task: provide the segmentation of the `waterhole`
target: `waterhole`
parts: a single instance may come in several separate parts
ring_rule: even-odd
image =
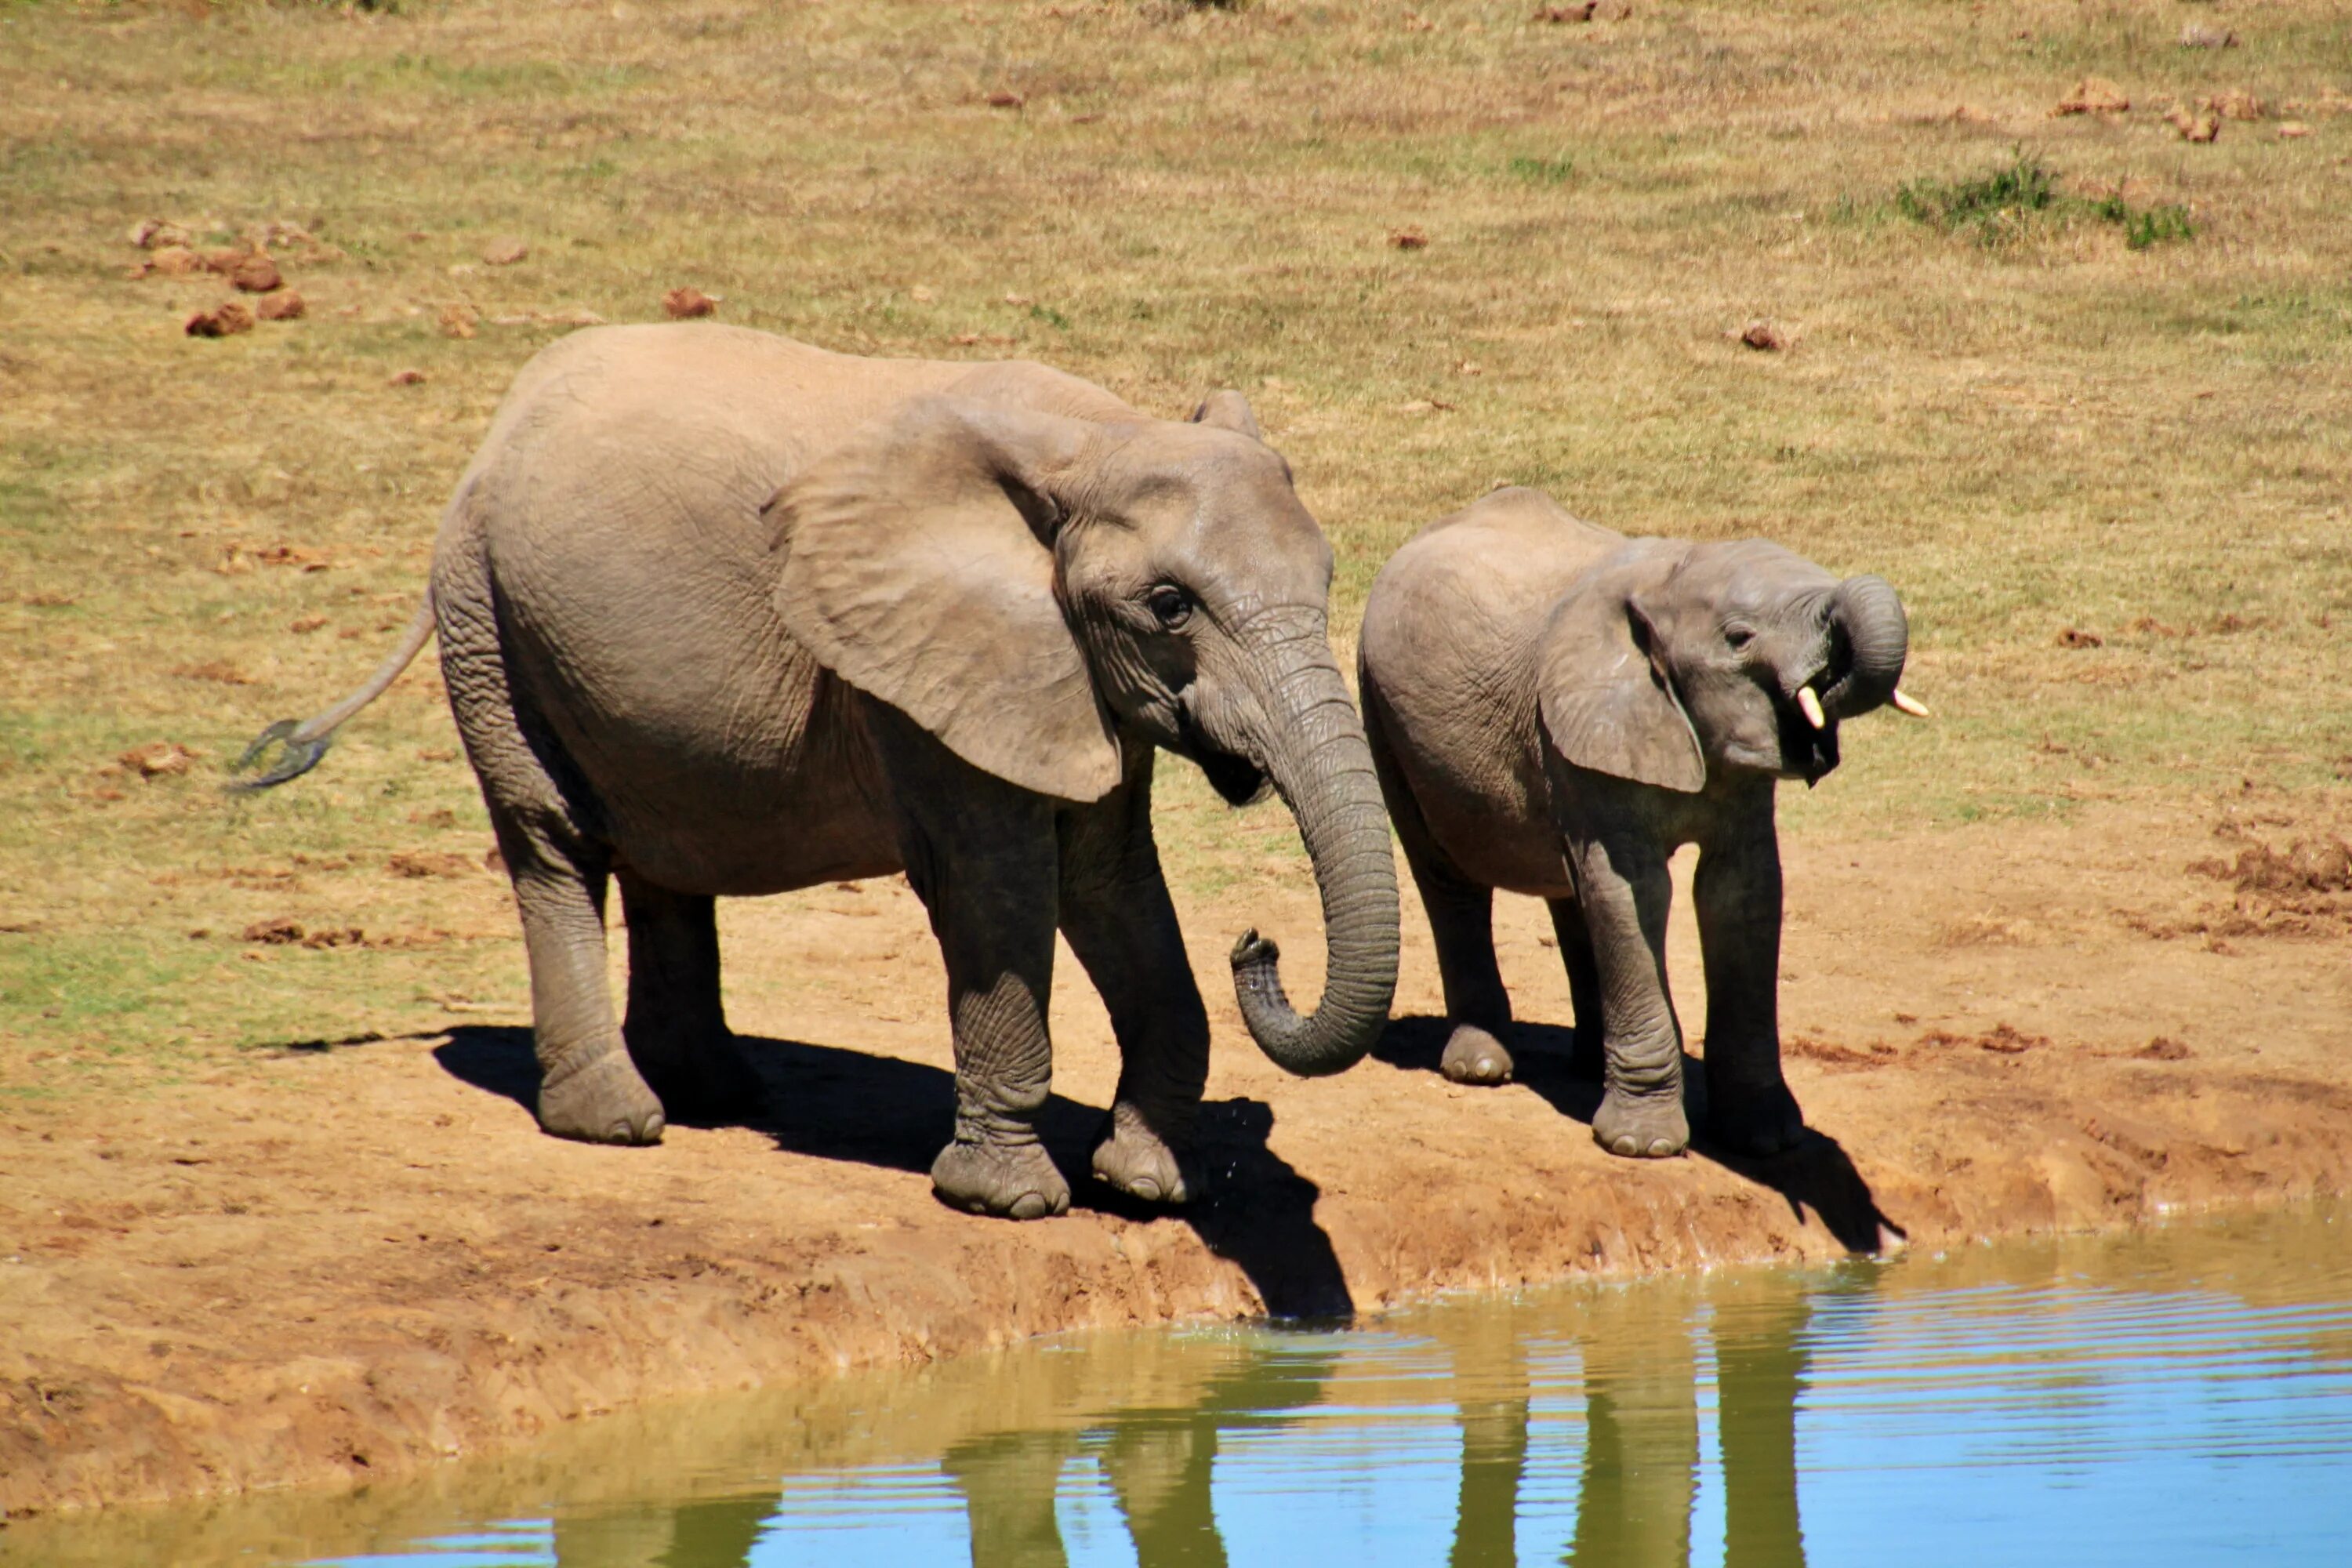
[[[791,1564],[1525,1564],[1681,1565],[2352,1563],[2352,1251],[2338,1205],[2109,1237],[1979,1247],[1805,1271],[1742,1271],[1443,1301],[1358,1324],[1278,1324],[1093,1334],[900,1372],[620,1415],[567,1429],[531,1451],[344,1496],[291,1495],[23,1524],[0,1534],[0,1558],[47,1563],[333,1564],[360,1568],[731,1568]]]

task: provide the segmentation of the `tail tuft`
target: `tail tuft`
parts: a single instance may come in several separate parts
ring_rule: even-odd
[[[283,751],[276,764],[255,778],[238,780],[225,786],[230,793],[252,793],[284,784],[311,770],[324,756],[331,742],[331,735],[308,740],[295,739],[300,721],[289,719],[278,721],[266,728],[228,768],[231,773],[241,773],[257,763],[273,745],[282,745]]]
[[[236,774],[254,766],[275,744],[283,748],[276,764],[257,777],[226,785],[230,793],[249,793],[280,785],[313,769],[325,755],[337,728],[390,687],[436,632],[436,616],[433,595],[426,592],[399,645],[390,652],[366,683],[325,711],[307,721],[283,720],[266,728],[227,770]]]

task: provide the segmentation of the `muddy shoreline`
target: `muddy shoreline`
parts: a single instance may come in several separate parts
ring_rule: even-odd
[[[528,1034],[499,1018],[360,1043],[253,1048],[183,1083],[94,1101],[20,1103],[0,1131],[0,1507],[9,1517],[283,1486],[350,1487],[523,1441],[578,1419],[642,1403],[927,1361],[1070,1329],[1255,1315],[1367,1312],[1443,1289],[1517,1286],[1585,1274],[1828,1258],[1880,1243],[1932,1247],[2346,1192],[2352,1167],[2346,938],[2306,929],[2200,940],[2192,931],[2216,885],[2182,869],[2210,824],[2120,809],[2073,825],[1852,844],[1792,843],[1784,1009],[1790,1074],[1816,1136],[1781,1161],[1618,1162],[1594,1148],[1584,1125],[1598,1090],[1567,1073],[1566,992],[1539,905],[1498,910],[1503,960],[1521,1015],[1519,1082],[1473,1091],[1438,1077],[1435,973],[1411,908],[1400,1018],[1375,1060],[1338,1079],[1297,1083],[1254,1057],[1215,979],[1230,929],[1244,920],[1301,937],[1314,931],[1312,898],[1193,902],[1183,911],[1218,1032],[1204,1135],[1207,1196],[1181,1215],[1154,1215],[1081,1181],[1068,1216],[1024,1226],[971,1219],[935,1204],[923,1177],[950,1103],[936,967],[912,897],[890,883],[732,911],[730,1007],[762,1063],[775,1106],[754,1124],[678,1129],[656,1151],[593,1150],[542,1138],[530,1124]],[[1078,1173],[1116,1068],[1099,1006],[1066,965],[1055,999],[1058,1094],[1046,1128],[1056,1158]],[[1677,910],[1676,983],[1685,1018],[1702,1016],[1686,911]]]

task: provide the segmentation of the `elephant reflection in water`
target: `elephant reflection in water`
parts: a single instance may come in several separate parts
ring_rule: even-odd
[[[977,1433],[950,1442],[940,1466],[965,1501],[973,1568],[1059,1568],[1067,1562],[1056,1505],[1063,1471],[1074,1457],[1097,1457],[1142,1568],[1221,1568],[1228,1561],[1211,1496],[1213,1466],[1225,1433],[1280,1426],[1329,1396],[1340,1355],[1286,1349],[1248,1351],[1190,1389],[1171,1382],[1162,1402],[1111,1411],[1102,1416]],[[1617,1568],[1686,1568],[1699,1456],[1696,1328],[1648,1290],[1593,1292],[1579,1312],[1586,1443],[1570,1563]],[[1801,1293],[1770,1285],[1709,1289],[1727,1523],[1727,1568],[1802,1568],[1794,1458],[1794,1408],[1807,1355],[1800,1341],[1810,1313]],[[1516,1564],[1518,1501],[1526,1469],[1529,1423],[1528,1318],[1515,1311],[1435,1312],[1426,1325],[1450,1357],[1462,1449],[1452,1568]],[[741,1568],[777,1502],[769,1493],[663,1510],[632,1510],[557,1520],[554,1557],[563,1568]]]
[[[969,1441],[950,1451],[945,1466],[968,1501],[974,1568],[1056,1568],[1066,1561],[1056,1515],[1056,1488],[1064,1464],[1088,1442],[1095,1446],[1143,1568],[1171,1563],[1221,1568],[1228,1558],[1213,1513],[1211,1475],[1222,1432],[1273,1424],[1322,1398],[1332,1358],[1285,1357],[1253,1361],[1216,1381],[1196,1406],[1125,1415],[1088,1434],[1008,1434]],[[1584,1461],[1570,1563],[1613,1568],[1685,1568],[1700,1455],[1695,1326],[1644,1292],[1595,1292],[1580,1314],[1586,1420]],[[1727,1522],[1727,1568],[1803,1568],[1796,1490],[1793,1417],[1807,1356],[1801,1339],[1811,1311],[1801,1293],[1769,1284],[1709,1290]],[[1452,1568],[1516,1563],[1516,1519],[1528,1443],[1528,1321],[1516,1312],[1437,1313],[1430,1327],[1451,1358],[1463,1450]]]
[[[1087,1447],[1097,1454],[1142,1567],[1223,1568],[1227,1560],[1212,1506],[1212,1475],[1221,1433],[1283,1425],[1290,1413],[1320,1400],[1337,1353],[1290,1354],[1259,1352],[1210,1383],[1197,1401],[1186,1406],[1128,1411],[1084,1433],[1056,1431],[1005,1434],[969,1440],[949,1450],[943,1466],[967,1500],[973,1568],[1058,1568],[1066,1562],[1055,1509],[1059,1478],[1066,1461]]]
[[[1332,1356],[1266,1356],[1223,1375],[1190,1408],[1128,1413],[1087,1432],[1017,1432],[973,1439],[947,1451],[946,1467],[970,1508],[972,1568],[1056,1568],[1066,1562],[1055,1500],[1064,1464],[1085,1447],[1097,1452],[1142,1568],[1171,1563],[1223,1568],[1225,1554],[1209,1486],[1221,1433],[1275,1425],[1323,1397]],[[1610,1291],[1587,1298],[1578,1348],[1583,1355],[1585,1460],[1569,1563],[1616,1568],[1685,1568],[1691,1558],[1691,1507],[1698,1480],[1698,1367],[1694,1324],[1647,1294]],[[1722,1439],[1727,1568],[1802,1568],[1805,1544],[1797,1522],[1797,1388],[1804,1376],[1806,1300],[1784,1287],[1747,1293],[1737,1287],[1711,1291],[1717,1430]],[[1519,1484],[1527,1472],[1527,1321],[1507,1311],[1441,1312],[1429,1326],[1450,1354],[1463,1449],[1451,1568],[1517,1564]]]
[[[1222,1433],[1278,1426],[1322,1397],[1339,1354],[1262,1348],[1234,1356],[1223,1349],[1188,1354],[1179,1348],[1171,1360],[1194,1365],[1207,1354],[1227,1364],[1198,1383],[1167,1368],[1144,1369],[1135,1381],[1169,1397],[1087,1420],[1065,1420],[962,1437],[950,1444],[940,1466],[965,1500],[973,1568],[1058,1568],[1067,1561],[1055,1507],[1060,1479],[1068,1461],[1085,1452],[1097,1457],[1142,1567],[1223,1568],[1227,1559],[1210,1500],[1212,1473]],[[557,1518],[553,1554],[560,1568],[743,1568],[778,1503],[773,1491],[665,1509],[620,1509]],[[943,1406],[929,1413],[950,1430],[971,1418],[972,1411]]]
[[[1690,1522],[1700,1456],[1695,1328],[1685,1317],[1662,1310],[1654,1291],[1596,1293],[1582,1305],[1580,1346],[1585,1408],[1585,1445],[1570,1563],[1615,1568],[1684,1568],[1690,1561]],[[1731,1286],[1710,1289],[1720,1445],[1726,1500],[1726,1568],[1801,1568],[1804,1559],[1797,1501],[1794,1444],[1795,1402],[1807,1361],[1801,1337],[1811,1315],[1805,1297],[1784,1287],[1750,1291]],[[1453,1568],[1516,1563],[1517,1504],[1528,1447],[1528,1389],[1523,1322],[1496,1311],[1454,1320],[1437,1331],[1454,1360],[1463,1455]]]
[[[776,1495],[772,1491],[661,1508],[649,1507],[557,1516],[553,1531],[553,1559],[560,1568],[743,1568],[764,1525],[776,1510]]]

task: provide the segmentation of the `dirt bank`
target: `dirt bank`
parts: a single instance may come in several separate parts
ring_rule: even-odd
[[[1890,1237],[1929,1247],[1994,1234],[2126,1223],[2163,1212],[2344,1189],[2352,1161],[2346,894],[2294,812],[2231,802],[2195,816],[2103,805],[2066,823],[1788,847],[1791,907],[1783,1000],[1790,1078],[1820,1136],[1774,1165],[1610,1160],[1580,1126],[1597,1093],[1564,1072],[1566,993],[1540,908],[1511,900],[1498,921],[1521,1017],[1521,1081],[1496,1091],[1456,1089],[1435,1075],[1437,983],[1418,910],[1409,903],[1401,1018],[1377,1060],[1332,1081],[1287,1081],[1247,1047],[1221,974],[1233,931],[1253,922],[1313,956],[1313,899],[1193,900],[1184,916],[1220,1031],[1207,1131],[1208,1197],[1175,1217],[1110,1205],[1086,1184],[1068,1217],[1024,1226],[971,1219],[937,1205],[923,1177],[951,1103],[936,956],[913,899],[895,883],[736,906],[726,912],[734,1021],[761,1046],[776,1110],[756,1124],[676,1129],[656,1151],[583,1149],[535,1132],[527,1034],[504,1016],[403,1038],[259,1050],[194,1082],[73,1103],[25,1101],[0,1123],[0,1504],[9,1514],[290,1483],[352,1484],[648,1398],[927,1358],[1051,1330],[1213,1315],[1366,1310],[1428,1290],[1741,1260],[1825,1258]],[[1067,964],[1057,1001],[1056,1156],[1076,1173],[1116,1069],[1102,1012]],[[1703,1016],[1685,900],[1675,931],[1683,1013]]]

